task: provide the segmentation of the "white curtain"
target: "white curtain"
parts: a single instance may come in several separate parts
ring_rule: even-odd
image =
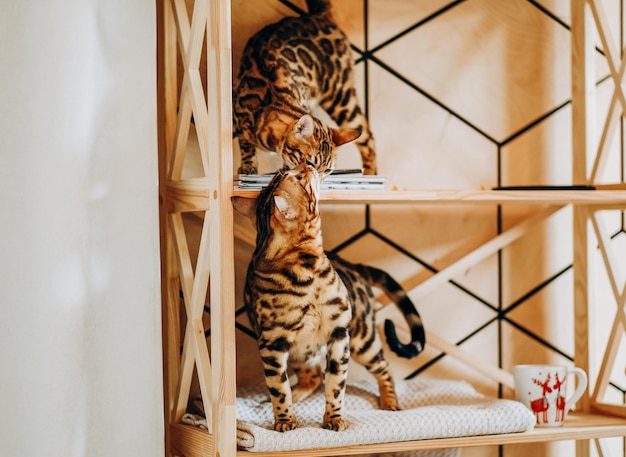
[[[155,0],[0,0],[0,455],[16,457],[61,456],[155,456],[164,454],[160,317],[156,97],[156,11]]]

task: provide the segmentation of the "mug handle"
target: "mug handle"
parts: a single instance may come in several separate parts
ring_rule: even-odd
[[[568,368],[567,376],[573,374],[576,378],[576,388],[572,396],[566,401],[565,408],[566,413],[570,411],[573,406],[582,396],[586,389],[588,381],[586,373],[580,368],[576,367]]]

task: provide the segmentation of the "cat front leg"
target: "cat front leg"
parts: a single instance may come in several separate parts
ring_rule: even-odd
[[[337,327],[332,333],[331,339],[328,345],[327,360],[327,367],[325,377],[325,393],[326,403],[323,421],[323,428],[335,431],[342,431],[346,429],[347,425],[343,416],[343,411],[345,392],[350,354],[348,329],[344,327]]]
[[[258,170],[258,163],[256,155],[256,146],[252,143],[244,139],[239,138],[239,141],[241,162],[238,171],[239,174],[257,174]]]
[[[289,343],[281,339],[279,339],[271,343],[260,342],[260,350],[264,371],[265,379],[271,399],[275,421],[274,424],[274,431],[283,432],[295,429],[297,426],[297,421],[293,409],[292,393],[288,378],[287,371],[288,351]],[[283,350],[285,345],[287,350]]]

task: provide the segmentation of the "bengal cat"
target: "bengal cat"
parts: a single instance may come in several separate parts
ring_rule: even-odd
[[[258,170],[256,147],[280,154],[286,168],[292,168],[305,160],[313,164],[323,176],[335,168],[336,147],[354,140],[360,152],[364,174],[375,174],[377,170],[373,138],[366,119],[358,103],[353,78],[351,48],[346,36],[333,20],[329,0],[307,0],[308,14],[298,17],[288,17],[267,26],[250,38],[244,49],[239,72],[233,91],[233,112],[234,136],[238,137],[241,153],[240,174],[255,174]],[[332,128],[310,114],[315,104],[324,109],[337,124],[339,128]]]
[[[392,374],[383,354],[382,342],[375,326],[375,300],[370,284],[380,287],[398,304],[411,328],[412,341],[409,345],[398,342],[392,321],[385,322],[385,330],[390,348],[403,357],[413,357],[421,352],[425,343],[424,331],[420,317],[401,287],[383,271],[362,265],[354,265],[323,249],[318,201],[320,177],[313,165],[303,163],[294,169],[277,173],[256,200],[233,196],[234,208],[256,221],[257,232],[256,245],[248,270],[244,292],[244,302],[258,338],[258,343],[275,417],[274,429],[283,432],[297,427],[292,403],[306,397],[320,386],[324,377],[326,404],[323,420],[323,428],[339,431],[347,427],[342,414],[349,357],[366,367],[377,379],[380,393],[380,408],[388,410],[399,410]],[[288,366],[299,379],[292,392],[287,375]]]

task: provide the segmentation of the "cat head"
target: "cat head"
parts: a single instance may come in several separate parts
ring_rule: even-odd
[[[320,175],[312,164],[302,163],[295,168],[280,172],[275,175],[266,188],[261,191],[256,199],[237,197],[232,197],[234,208],[239,212],[254,220],[257,228],[257,249],[261,242],[259,237],[266,238],[270,233],[284,237],[306,236],[309,231],[317,231],[320,225],[318,203],[320,188]]]
[[[355,140],[360,136],[361,132],[357,129],[339,128],[333,128],[306,113],[292,124],[287,131],[281,152],[282,159],[288,168],[293,168],[304,162],[312,164],[323,177],[331,173],[335,169],[337,147]]]

